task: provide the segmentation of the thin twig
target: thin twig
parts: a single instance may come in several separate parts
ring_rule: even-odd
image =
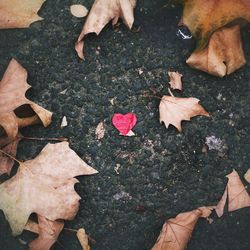
[[[61,142],[65,141],[69,141],[69,139],[67,138],[62,137],[54,138],[56,137],[46,138],[42,138],[32,137],[22,136],[19,138],[24,139],[31,140],[46,141],[61,141]]]
[[[20,164],[22,164],[22,162],[18,160],[14,157],[8,153],[4,151],[1,149],[0,148],[0,152],[7,156],[13,160]]]

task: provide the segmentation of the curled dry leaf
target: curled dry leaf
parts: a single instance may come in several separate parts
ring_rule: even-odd
[[[85,231],[85,229],[81,228],[77,230],[77,237],[81,245],[83,250],[90,250],[90,247],[88,241],[88,236]]]
[[[42,5],[46,0],[13,0],[9,1],[5,0],[0,0],[0,29],[19,28],[25,28],[30,26],[30,24],[34,22],[42,19],[41,17],[37,15],[38,10],[40,9]]]
[[[239,177],[238,173],[234,170],[233,171],[233,172],[226,176],[228,178],[228,182],[225,190],[223,195],[221,199],[217,205],[215,210],[217,214],[220,218],[223,214],[226,201],[228,197],[228,210],[229,212],[237,210],[241,208],[247,207],[250,206],[250,197]]]
[[[66,116],[63,116],[60,127],[62,128],[67,126],[68,125]]]
[[[176,71],[177,72],[168,72],[168,75],[170,79],[170,82],[169,83],[171,88],[174,89],[182,90],[182,83],[181,79],[183,75]]]
[[[105,127],[104,122],[100,122],[97,126],[95,131],[95,135],[97,140],[101,140],[104,136],[105,134]]]
[[[184,5],[183,15],[180,23],[188,27],[192,34],[197,40],[197,50],[205,48],[208,42],[210,37],[215,31],[237,19],[244,19],[250,21],[250,0],[242,0],[238,1],[232,0],[211,0],[207,1],[201,0],[186,0],[182,1]]]
[[[84,17],[88,14],[88,9],[84,6],[80,4],[75,4],[70,6],[70,10],[72,15],[79,18]]]
[[[199,99],[191,97],[192,98],[180,98],[172,96],[163,96],[160,103],[159,107],[160,117],[160,123],[164,122],[164,123],[167,129],[170,124],[171,124],[177,128],[180,133],[182,131],[181,122],[182,120],[186,120],[189,121],[192,117],[200,115],[207,116],[209,117],[209,113],[199,104]]]
[[[62,220],[52,221],[44,217],[45,216],[38,215],[38,223],[36,223],[30,220],[27,223],[24,229],[30,231],[39,235],[38,237],[29,244],[29,250],[49,250],[53,244],[57,241],[57,239],[64,226],[64,222]]]
[[[200,217],[207,218],[209,217],[212,211],[213,207],[201,207],[191,211],[178,214],[175,218],[172,218],[166,221],[162,228],[162,230],[158,238],[156,243],[151,250],[182,250],[186,249],[187,244],[191,236],[193,230],[197,222]]]
[[[193,68],[198,69],[213,75],[221,77],[228,75],[232,73],[244,65],[246,62],[243,51],[239,24],[228,28],[226,27],[220,29],[213,33],[208,43],[207,47],[202,50],[194,52],[187,60],[187,64]]]
[[[67,141],[55,144],[47,144],[36,158],[21,163],[15,176],[0,185],[0,209],[3,210],[5,217],[8,221],[12,230],[13,235],[18,235],[22,232],[26,224],[31,213],[36,213],[53,221],[60,219],[70,220],[74,218],[78,210],[80,198],[74,189],[74,184],[78,182],[74,177],[80,175],[90,175],[98,172],[81,160],[74,151],[70,149]]]
[[[131,29],[134,21],[134,16],[133,12],[136,4],[136,0],[95,0],[95,1],[92,7],[85,23],[76,43],[75,48],[78,55],[81,59],[84,59],[84,51],[83,53],[84,42],[83,40],[86,35],[90,33],[95,33],[98,35],[107,23],[112,20],[112,24],[115,25],[118,21],[119,18],[121,18],[128,28]]]

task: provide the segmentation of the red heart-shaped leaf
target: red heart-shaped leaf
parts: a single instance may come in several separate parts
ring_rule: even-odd
[[[132,113],[128,113],[124,115],[122,114],[117,113],[116,115],[115,113],[112,119],[112,123],[117,129],[120,133],[122,135],[126,136],[129,132],[135,125],[137,120],[136,115]]]

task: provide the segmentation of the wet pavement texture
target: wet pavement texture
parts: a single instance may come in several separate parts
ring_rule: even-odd
[[[92,1],[47,0],[39,13],[45,19],[32,25],[29,29],[0,30],[0,75],[2,76],[11,58],[15,58],[28,70],[28,81],[32,88],[27,95],[32,101],[54,112],[52,124],[46,129],[41,126],[34,126],[22,130],[24,135],[40,137],[66,137],[71,139],[71,148],[90,165],[99,171],[99,175],[78,177],[79,182],[75,187],[81,198],[79,212],[74,220],[66,223],[66,227],[76,229],[83,227],[90,236],[97,241],[92,250],[146,250],[152,247],[166,219],[175,217],[178,213],[191,210],[200,206],[216,204],[223,193],[227,180],[225,176],[235,168],[242,178],[249,167],[249,133],[250,37],[250,27],[243,28],[242,34],[247,64],[235,73],[220,79],[192,69],[185,64],[185,59],[189,56],[195,45],[193,40],[184,40],[176,35],[178,22],[181,16],[181,7],[161,8],[167,1],[139,1],[135,13],[136,25],[142,28],[135,34],[122,25],[115,32],[109,24],[98,37],[90,34],[85,41],[85,61],[79,61],[74,50],[74,44],[81,30],[84,19],[75,18],[70,13],[69,8],[72,3],[81,3],[90,8]],[[194,231],[187,249],[194,250],[241,250],[250,249],[250,209],[246,208],[231,213],[227,213],[219,220],[214,215],[214,221],[211,225],[201,218]],[[176,70],[183,74],[184,93],[175,92],[176,96],[197,97],[212,117],[194,117],[191,122],[182,122],[183,132],[179,134],[173,126],[168,129],[159,123],[159,98],[145,98],[145,91],[149,96],[153,87],[159,97],[167,93],[168,70]],[[137,116],[138,122],[134,128],[135,137],[122,137],[112,125],[111,120],[114,113],[127,113],[134,112]],[[0,221],[0,250],[28,249],[19,243],[18,238],[29,240],[34,236],[28,233],[16,238],[12,237],[8,224],[1,212]],[[24,160],[34,158],[47,142],[23,141],[19,145],[17,159]],[[76,250],[81,248],[74,234],[64,230],[53,248]],[[99,141],[95,139],[95,128],[100,121],[105,121],[106,129],[105,137]],[[67,116],[68,126],[61,130],[60,125],[63,116]],[[59,94],[66,89],[66,94]]]

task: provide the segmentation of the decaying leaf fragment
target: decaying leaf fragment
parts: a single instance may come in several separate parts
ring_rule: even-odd
[[[225,27],[218,30],[213,33],[208,43],[207,47],[202,50],[197,51],[193,52],[191,56],[186,60],[187,64],[193,68],[198,69],[213,75],[221,77],[228,75],[232,73],[244,65],[246,62],[243,51],[239,25],[236,25],[229,28]]]
[[[25,28],[30,26],[30,24],[34,22],[42,19],[41,17],[37,15],[38,10],[40,9],[42,5],[46,0],[0,0],[0,29],[19,28]]]
[[[102,122],[98,123],[98,124],[95,131],[95,135],[97,140],[100,140],[104,137],[105,133],[105,127],[104,122]]]
[[[182,90],[182,83],[181,79],[183,75],[176,71],[174,72],[168,72],[168,75],[170,79],[170,82],[169,83],[171,88],[174,89]]]
[[[136,0],[95,0],[95,1],[92,7],[85,23],[76,43],[75,48],[78,55],[81,59],[84,59],[84,51],[83,53],[84,42],[83,40],[86,35],[90,33],[95,33],[98,35],[107,23],[112,20],[113,25],[117,24],[119,18],[121,18],[127,27],[131,30],[134,20],[134,16],[133,12],[136,5]]]
[[[162,230],[155,244],[151,250],[182,250],[186,249],[186,247],[191,236],[193,230],[199,218],[208,218],[212,211],[213,207],[201,207],[191,211],[178,214],[175,218],[172,218],[166,221],[162,228]]]
[[[39,215],[38,216],[38,223],[32,222],[34,221],[29,220],[24,229],[30,231],[39,235],[38,237],[29,244],[29,250],[49,250],[54,243],[56,242],[58,237],[64,226],[64,222],[62,220],[52,221],[49,220],[43,216]]]
[[[79,18],[81,17],[85,17],[88,13],[88,9],[84,6],[80,4],[75,4],[70,6],[70,10],[72,15]]]
[[[192,98],[182,98],[171,96],[163,96],[160,103],[159,107],[160,117],[160,123],[164,122],[164,123],[167,129],[170,124],[171,124],[177,128],[180,133],[182,131],[181,122],[182,120],[186,120],[189,121],[192,117],[200,115],[207,116],[209,117],[209,113],[199,104],[199,99],[191,97]]]
[[[90,175],[98,172],[81,160],[74,151],[70,149],[67,141],[55,144],[47,144],[36,158],[21,163],[15,176],[0,185],[0,207],[9,223],[12,230],[13,235],[19,235],[23,230],[31,213],[36,213],[53,221],[59,219],[72,220],[78,211],[80,196],[74,191],[74,184],[78,182],[74,177],[81,175]]]
[[[86,233],[84,228],[81,228],[77,230],[77,237],[81,245],[83,250],[90,250],[90,247],[88,241],[88,235]]]
[[[228,182],[226,188],[222,197],[215,209],[218,216],[219,217],[223,216],[224,210],[224,208],[228,197],[228,210],[229,212],[237,210],[241,208],[247,207],[250,206],[250,197],[239,177],[238,173],[234,170],[233,171],[233,172],[226,176],[228,178]]]

